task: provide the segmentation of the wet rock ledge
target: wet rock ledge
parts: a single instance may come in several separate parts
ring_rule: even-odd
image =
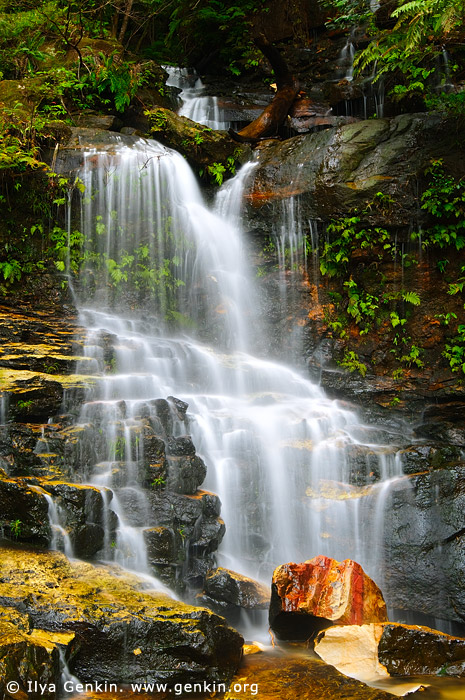
[[[227,625],[223,619],[206,609],[196,608],[174,600],[161,593],[144,591],[144,583],[135,576],[123,573],[117,567],[99,566],[77,561],[69,562],[63,554],[55,552],[22,551],[3,544],[0,560],[0,693],[9,679],[20,682],[22,697],[36,697],[26,693],[28,679],[59,685],[60,669],[59,658],[60,650],[71,672],[83,682],[107,681],[122,684],[133,682],[165,682],[229,681],[240,662],[243,640],[241,635]]]

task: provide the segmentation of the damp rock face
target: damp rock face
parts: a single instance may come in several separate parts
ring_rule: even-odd
[[[388,623],[383,626],[383,633],[379,642],[378,653],[379,661],[384,664],[391,675],[436,674],[465,677],[465,639],[451,636],[438,631],[425,627]]]
[[[346,625],[362,624],[387,621],[386,605],[380,590],[373,580],[368,577],[359,564],[351,560],[340,562],[325,556],[318,556],[310,560],[299,564],[291,563],[280,566],[273,572],[271,599],[269,617],[270,625],[280,639],[306,639],[323,629],[335,624]]]
[[[55,552],[27,552],[3,547],[0,559],[0,605],[14,612],[19,611],[28,617],[31,627],[47,632],[60,632],[75,635],[78,640],[69,661],[70,670],[82,681],[111,681],[117,683],[140,681],[191,682],[196,681],[229,681],[239,664],[243,640],[241,635],[227,625],[224,619],[207,610],[180,603],[161,593],[151,594],[141,591],[144,582],[116,567],[95,566],[82,562],[69,562],[62,554]],[[52,650],[50,664],[55,663]]]
[[[462,157],[450,136],[453,126],[444,122],[440,114],[406,114],[390,119],[366,120],[307,135],[297,136],[281,142],[265,142],[259,151],[258,164],[247,196],[255,211],[261,212],[258,218],[250,211],[251,219],[266,217],[269,202],[301,194],[306,216],[325,220],[348,212],[355,207],[362,207],[379,191],[391,196],[397,204],[391,215],[391,223],[401,225],[413,220],[416,203],[415,188],[418,176],[422,173],[431,158],[442,157],[453,160]]]

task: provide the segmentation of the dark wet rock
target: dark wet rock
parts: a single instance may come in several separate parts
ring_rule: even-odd
[[[229,681],[239,663],[243,640],[235,630],[226,626],[223,619],[206,610],[186,605],[161,594],[149,594],[140,591],[142,581],[117,569],[76,562],[70,563],[62,554],[29,552],[27,558],[22,551],[3,549],[0,561],[0,604],[27,613],[33,626],[46,630],[75,633],[79,638],[79,645],[69,662],[70,670],[83,681],[109,681],[117,683],[157,681],[178,682],[191,682],[195,680]]]
[[[202,520],[193,540],[190,544],[190,548],[192,553],[195,557],[200,558],[216,551],[221,543],[226,530],[224,521],[220,518],[214,519]]]
[[[61,524],[69,534],[74,553],[77,557],[90,558],[104,547],[105,527],[108,527],[108,537],[113,540],[118,523],[117,517],[111,509],[111,492],[106,490],[107,500],[110,504],[110,509],[106,511],[106,504],[101,490],[91,486],[75,484],[45,481],[40,484],[47,492],[51,494],[59,511]]]
[[[437,674],[449,676],[465,676],[465,639],[447,635],[441,632],[424,627],[395,624],[385,624],[383,628],[383,633],[379,642],[378,653],[379,661],[385,665],[390,674],[403,676],[410,675]]]
[[[280,566],[273,573],[269,614],[270,627],[274,630],[280,639],[306,639],[318,632],[334,624],[344,625],[363,624],[374,622],[382,622],[387,620],[386,605],[380,590],[373,580],[367,576],[360,565],[350,559],[340,562],[324,556],[319,556],[300,564],[291,563]]]
[[[465,510],[465,468],[463,463],[443,469],[436,469],[400,479],[391,486],[389,501],[385,508],[385,545],[386,559],[385,574],[386,586],[390,593],[390,604],[399,611],[397,615],[402,616],[410,611],[437,619],[448,620],[465,625],[465,594],[463,583],[465,576],[465,531],[463,514]]]
[[[218,496],[209,492],[199,491],[194,495],[176,494],[170,491],[154,492],[150,496],[150,509],[156,516],[158,526],[144,530],[144,535],[148,548],[150,562],[158,576],[168,585],[172,586],[175,590],[182,591],[186,585],[196,589],[203,587],[205,577],[213,565],[213,553],[218,547],[225,533],[225,523],[218,517],[221,506]],[[144,523],[136,521],[132,524],[143,525]]]
[[[453,468],[463,461],[464,456],[463,451],[456,446],[452,445],[430,444],[415,444],[399,451],[398,456],[401,462],[403,472],[406,474],[415,474],[426,470],[446,468],[450,467]]]
[[[155,408],[155,413],[161,424],[167,436],[168,435],[172,435],[173,427],[173,419],[170,405],[168,401],[164,399],[155,399],[149,403]]]
[[[168,442],[167,449],[167,454],[175,456],[194,455],[196,451],[194,445],[190,436],[186,435],[175,438],[171,438]]]
[[[30,630],[30,622],[28,616],[17,612],[13,609],[1,607],[0,612],[0,692],[3,697],[29,698],[35,700],[41,697],[51,700],[56,700],[60,686],[61,674],[60,649],[65,651],[74,640],[74,634],[59,633],[37,629]],[[18,683],[18,691],[10,695],[7,691],[10,683]],[[69,655],[64,653],[65,658]]]
[[[200,602],[219,614],[225,615],[231,622],[239,620],[241,610],[264,610],[269,607],[270,597],[270,590],[264,585],[255,580],[228,569],[219,567],[211,572],[206,576],[204,591],[198,598]]]
[[[207,469],[205,464],[201,458],[197,456],[169,456],[167,459],[167,486],[172,492],[183,494],[195,494],[198,488],[203,482],[205,478]],[[190,449],[189,443],[181,443],[179,450]]]
[[[158,527],[144,529],[144,538],[147,548],[147,556],[151,566],[156,566],[161,564],[168,565],[173,564],[179,557],[179,548],[184,549],[181,537],[176,535],[172,528],[162,526]]]
[[[168,396],[167,399],[174,409],[178,418],[181,420],[185,419],[186,412],[189,404],[177,398],[172,396]]]
[[[16,541],[29,542],[46,545],[51,541],[51,530],[49,522],[49,511],[48,504],[43,491],[40,487],[33,485],[22,479],[0,480],[0,508],[1,528],[4,536]]]

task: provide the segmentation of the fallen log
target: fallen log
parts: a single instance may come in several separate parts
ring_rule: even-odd
[[[278,50],[268,41],[263,34],[255,38],[254,42],[271,64],[276,78],[277,91],[272,101],[264,110],[260,116],[239,132],[229,129],[229,135],[237,141],[242,143],[246,142],[253,143],[262,138],[276,135],[279,128],[284,122],[291,107],[299,92],[299,85],[297,80],[290,72],[285,61]]]

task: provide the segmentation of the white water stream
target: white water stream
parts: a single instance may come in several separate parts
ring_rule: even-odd
[[[167,85],[181,89],[181,106],[178,111],[179,115],[187,117],[196,122],[215,130],[227,130],[231,123],[222,119],[221,111],[218,104],[218,98],[215,96],[204,95],[205,87],[200,79],[195,73],[184,68],[180,68],[169,66],[165,66],[165,70],[169,73],[169,77],[166,83]]]
[[[256,339],[263,341],[255,281],[245,249],[239,214],[244,184],[254,166],[248,165],[220,191],[213,207],[205,205],[194,176],[182,156],[151,141],[123,142],[117,138],[109,148],[87,153],[80,176],[86,187],[82,205],[82,227],[87,239],[88,264],[81,294],[81,320],[88,328],[87,352],[102,367],[102,349],[95,340],[103,331],[112,334],[117,359],[100,384],[100,394],[82,408],[81,426],[97,421],[103,438],[97,450],[97,468],[91,479],[95,485],[112,488],[115,493],[111,506],[120,519],[117,540],[113,544],[113,559],[134,570],[148,571],[142,531],[154,523],[137,471],[142,448],[135,437],[142,409],[150,400],[173,395],[187,402],[193,443],[209,468],[205,486],[219,494],[227,532],[218,556],[219,564],[268,581],[274,567],[286,561],[302,561],[318,554],[355,559],[381,584],[383,555],[382,512],[391,481],[402,473],[396,455],[395,436],[361,425],[353,408],[327,398],[321,389],[284,362],[279,364],[255,353]],[[138,290],[143,309],[137,309],[136,291],[124,309],[122,298],[114,296],[112,271],[119,269],[137,288],[137,265],[155,280],[150,299]]]

